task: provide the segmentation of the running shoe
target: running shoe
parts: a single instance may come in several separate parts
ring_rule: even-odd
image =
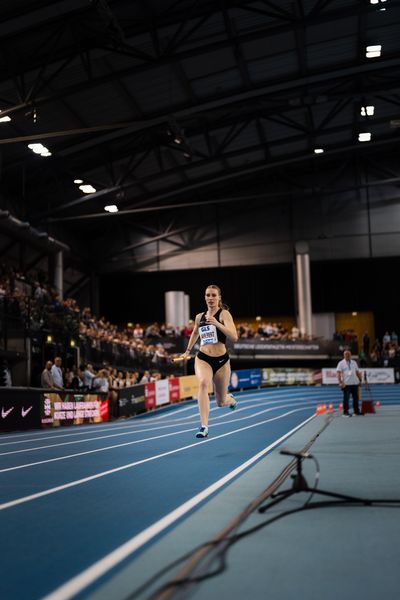
[[[237,401],[233,395],[230,395],[230,397],[231,397],[233,401],[229,406],[229,407],[232,411],[236,409],[238,404],[238,402]]]
[[[203,426],[199,428],[199,430],[196,434],[196,438],[204,438],[208,436],[208,427]]]

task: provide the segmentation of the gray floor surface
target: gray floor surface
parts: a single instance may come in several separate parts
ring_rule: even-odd
[[[171,597],[201,600],[225,597],[235,600],[268,598],[277,600],[308,599],[374,600],[378,598],[399,599],[400,572],[399,567],[400,506],[370,507],[356,505],[307,510],[285,517],[242,539],[230,548],[226,558],[226,569],[222,574],[187,588],[179,588]],[[400,499],[400,407],[383,407],[373,414],[347,419],[336,414],[309,449],[320,465],[319,488],[364,498]],[[210,539],[258,497],[293,459],[280,455],[279,448],[272,452],[143,552],[91,595],[90,600],[149,598],[160,585],[178,573],[181,567],[171,570],[168,575],[157,579],[157,583],[142,593],[131,595],[136,589],[167,564]],[[309,497],[309,493],[299,492],[263,514],[254,511],[237,530],[243,532],[286,510],[302,506]],[[282,447],[297,451],[316,435],[326,421],[327,415],[318,415],[315,419],[287,440]],[[316,468],[313,460],[303,460],[303,473],[309,485],[314,486]],[[279,489],[291,489],[292,481],[289,477]],[[315,494],[311,501],[327,500]],[[214,569],[215,562],[208,569]]]

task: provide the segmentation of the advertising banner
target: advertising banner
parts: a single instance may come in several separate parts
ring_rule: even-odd
[[[297,340],[295,341],[289,340],[284,341],[274,340],[241,339],[233,344],[233,353],[230,357],[241,358],[255,358],[260,359],[264,358],[280,360],[283,358],[288,359],[319,359],[323,360],[341,355],[339,342],[328,340]]]
[[[361,368],[360,370],[363,374],[363,382],[366,376],[366,381],[370,384],[391,384],[395,383],[394,370],[393,368]],[[336,369],[331,368],[329,369],[322,369],[322,383],[329,385],[338,384],[336,373]]]
[[[248,388],[261,386],[261,369],[247,369],[235,371],[232,371],[230,381],[229,389],[233,390],[236,389]]]
[[[180,392],[180,399],[189,398],[197,398],[198,390],[198,384],[197,379],[195,375],[190,375],[188,376],[184,376],[179,378]],[[211,383],[208,390],[208,393],[213,393],[213,388]]]
[[[152,410],[156,405],[156,387],[155,382],[145,383],[145,406],[146,410]]]
[[[0,431],[24,430],[36,428],[40,428],[40,392],[31,392],[7,389],[3,388],[0,395]]]
[[[118,393],[119,416],[126,417],[134,415],[139,413],[145,411],[145,384],[139,384],[125,388],[121,388]]]
[[[169,393],[169,400],[171,403],[178,402],[180,399],[180,387],[179,378],[175,377],[173,377],[168,379]]]
[[[322,377],[321,370],[302,368],[262,368],[262,384],[267,386],[268,385],[274,386],[279,385],[313,385],[322,383]]]
[[[155,381],[156,385],[156,406],[159,406],[164,405],[169,403],[169,387],[167,378],[162,380]]]
[[[41,427],[54,427],[104,422],[109,420],[109,402],[107,394],[51,393],[41,393]]]

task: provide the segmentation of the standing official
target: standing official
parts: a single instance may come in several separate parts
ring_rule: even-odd
[[[62,361],[61,357],[57,357],[54,359],[54,363],[51,368],[51,373],[53,381],[53,387],[57,388],[58,389],[64,389],[63,374],[61,367]]]
[[[339,386],[343,392],[343,416],[349,417],[353,416],[349,412],[349,399],[351,394],[353,401],[353,415],[361,415],[359,408],[359,387],[362,383],[362,374],[355,360],[351,359],[351,354],[349,350],[345,350],[343,353],[343,359],[338,363],[336,371]]]

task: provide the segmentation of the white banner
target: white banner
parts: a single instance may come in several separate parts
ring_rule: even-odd
[[[156,406],[158,406],[169,403],[169,388],[168,381],[169,380],[165,379],[164,380],[160,380],[156,381]]]
[[[361,368],[360,370],[363,374],[363,382],[365,382],[365,373],[366,375],[366,381],[370,384],[395,384],[394,372],[394,368]],[[323,368],[322,371],[322,384],[337,384],[336,368]]]

